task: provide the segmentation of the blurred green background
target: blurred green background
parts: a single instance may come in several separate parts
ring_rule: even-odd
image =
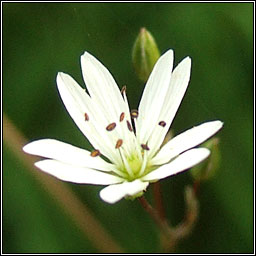
[[[192,74],[188,90],[172,126],[176,134],[205,121],[218,119],[224,121],[224,127],[218,135],[222,154],[221,168],[214,179],[203,184],[200,191],[200,218],[192,234],[178,246],[177,253],[253,253],[253,3],[76,3],[3,3],[3,108],[5,113],[29,140],[44,138],[54,138],[89,149],[90,145],[77,128],[67,113],[57,92],[55,79],[58,71],[62,71],[72,75],[83,87],[79,59],[81,54],[86,50],[93,54],[111,71],[120,87],[127,85],[131,108],[137,107],[144,85],[136,78],[131,62],[131,50],[135,39],[141,27],[146,27],[154,36],[162,53],[171,47],[175,52],[175,66],[188,54],[192,59]],[[74,224],[72,220],[26,169],[4,143],[3,155],[3,253],[90,253],[99,252]],[[146,214],[138,202],[123,200],[114,205],[109,205],[100,200],[98,193],[101,187],[97,186],[67,184],[88,207],[119,244],[129,253],[159,253],[158,236],[155,224]],[[184,206],[184,186],[193,183],[190,174],[186,172],[162,181],[163,195],[169,221],[173,224],[179,223],[183,218]],[[146,197],[150,199],[152,192],[149,187]]]

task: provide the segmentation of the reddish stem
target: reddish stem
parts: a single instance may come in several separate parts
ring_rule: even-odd
[[[169,235],[170,231],[169,225],[162,219],[158,213],[149,203],[144,196],[142,196],[138,198],[138,199],[142,206],[150,215],[161,229],[162,231],[168,235]]]
[[[200,181],[198,180],[196,180],[193,184],[193,190],[195,195],[198,196],[199,192],[200,185]]]
[[[162,220],[165,220],[166,217],[163,202],[161,191],[161,187],[160,182],[157,182],[153,184],[153,188],[154,202],[156,206],[156,209],[159,215]]]

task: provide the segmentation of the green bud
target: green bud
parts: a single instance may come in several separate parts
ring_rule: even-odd
[[[199,181],[203,181],[208,180],[215,176],[216,175],[216,171],[218,171],[220,163],[220,156],[219,143],[219,139],[217,138],[213,138],[201,145],[204,147],[208,148],[211,152],[210,156],[204,161],[201,163],[193,167],[190,171],[190,173],[194,179],[194,180]]]
[[[144,82],[146,82],[156,62],[160,56],[160,53],[156,43],[151,33],[144,28],[141,28],[140,32],[134,44],[132,51],[132,60],[135,71],[140,80]]]

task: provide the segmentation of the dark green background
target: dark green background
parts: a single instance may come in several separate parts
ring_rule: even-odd
[[[221,168],[216,177],[202,186],[200,196],[200,218],[191,236],[180,244],[177,251],[181,253],[253,253],[253,73],[253,3],[246,3],[92,3],[3,3],[3,110],[29,140],[41,138],[54,138],[86,148],[90,147],[87,141],[73,123],[62,103],[57,92],[55,79],[58,71],[69,73],[82,85],[79,57],[86,50],[96,56],[111,71],[120,87],[126,84],[131,107],[136,108],[144,86],[136,77],[131,64],[131,50],[134,41],[141,27],[146,27],[154,36],[162,53],[170,48],[175,49],[175,65],[188,55],[192,57],[192,73],[190,85],[172,127],[176,134],[203,121],[218,119],[224,121],[224,127],[218,135],[222,154]],[[81,233],[56,203],[29,174],[4,144],[3,201],[3,253],[92,253],[97,251]],[[98,192],[102,187],[69,184],[70,188],[87,204],[95,215],[127,252],[159,252],[157,231],[154,224],[137,202],[123,200],[114,205],[108,205],[99,199]],[[192,182],[189,172],[163,180],[164,199],[170,222],[175,224],[182,220],[184,207],[183,196],[184,186]],[[150,198],[151,189],[145,195]]]

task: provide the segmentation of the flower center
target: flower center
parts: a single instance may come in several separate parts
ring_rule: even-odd
[[[128,163],[131,169],[133,174],[135,175],[133,176],[137,176],[140,171],[142,166],[142,162],[136,157],[132,157],[127,159],[128,161]]]
[[[142,157],[138,156],[136,153],[129,156],[124,156],[123,154],[123,164],[119,169],[122,173],[126,180],[127,179],[128,181],[132,181],[141,177],[150,171],[151,169],[147,160],[142,151]]]

